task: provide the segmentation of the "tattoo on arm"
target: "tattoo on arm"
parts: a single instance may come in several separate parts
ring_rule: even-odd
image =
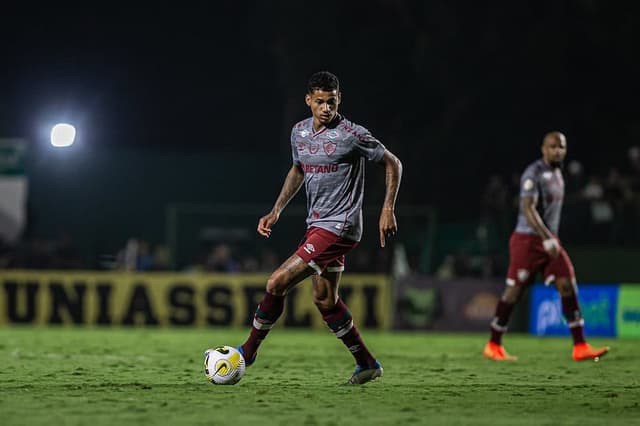
[[[300,189],[304,181],[304,175],[300,168],[294,165],[288,173],[280,193],[274,205],[273,210],[278,216],[281,212]]]
[[[396,200],[401,180],[402,172],[402,164],[398,158],[389,151],[385,151],[384,157],[386,191],[383,208],[393,210],[395,207]]]

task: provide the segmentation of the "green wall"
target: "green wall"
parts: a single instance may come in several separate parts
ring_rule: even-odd
[[[29,234],[52,239],[67,231],[73,235],[80,249],[91,257],[103,253],[113,253],[124,244],[127,238],[135,236],[154,242],[163,242],[165,230],[165,205],[172,203],[272,203],[289,168],[288,159],[276,154],[272,157],[228,153],[122,149],[91,149],[85,146],[72,149],[42,149],[29,155],[27,169],[29,180]]]

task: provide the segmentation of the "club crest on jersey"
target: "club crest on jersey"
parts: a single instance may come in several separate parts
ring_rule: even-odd
[[[320,146],[318,145],[320,144],[309,144],[309,152],[312,154],[316,154],[318,151]]]
[[[299,132],[300,136],[304,138],[305,137],[307,137],[310,133],[307,129],[303,130]]]
[[[327,132],[327,137],[329,137],[331,139],[335,139],[339,137],[339,132],[335,130],[329,130],[331,131]]]
[[[323,144],[325,153],[328,155],[329,155],[333,154],[336,150],[337,146],[337,143],[333,142],[324,142]]]
[[[523,188],[525,191],[529,191],[534,188],[534,183],[532,179],[526,179],[524,183],[523,184]]]
[[[553,172],[549,171],[545,171],[542,175],[542,177],[546,180],[550,180],[552,178],[553,174]]]
[[[305,244],[305,245],[303,249],[309,254],[313,254],[311,253],[315,252],[315,248],[313,244],[309,243]]]
[[[526,269],[518,269],[517,272],[517,277],[520,282],[523,283],[529,278],[529,271]]]

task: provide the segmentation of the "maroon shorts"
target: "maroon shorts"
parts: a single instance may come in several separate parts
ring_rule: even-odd
[[[573,265],[567,253],[561,245],[560,248],[560,253],[556,258],[552,258],[543,248],[542,238],[536,235],[514,232],[511,236],[509,244],[510,262],[506,281],[507,285],[520,285],[525,286],[532,283],[538,271],[542,271],[545,284],[549,284],[559,278],[569,278],[572,282],[576,279]]]
[[[355,247],[358,243],[351,240],[345,239],[326,230],[318,227],[309,227],[295,253],[301,258],[320,275],[325,269],[329,272],[340,272],[344,270],[345,254]]]

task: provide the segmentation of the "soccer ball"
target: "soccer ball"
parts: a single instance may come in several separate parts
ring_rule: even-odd
[[[246,365],[244,358],[238,350],[229,346],[218,346],[211,349],[207,349],[204,354],[204,372],[210,382],[220,385],[233,385],[240,381],[244,374]]]

